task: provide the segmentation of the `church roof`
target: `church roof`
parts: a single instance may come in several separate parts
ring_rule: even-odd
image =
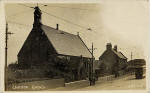
[[[79,35],[76,35],[72,34],[59,30],[57,30],[51,27],[44,25],[41,26],[42,29],[45,33],[49,40],[52,44],[58,54],[67,55],[76,56],[80,56],[82,55],[84,57],[90,58],[92,57],[91,53],[85,44],[82,40]]]

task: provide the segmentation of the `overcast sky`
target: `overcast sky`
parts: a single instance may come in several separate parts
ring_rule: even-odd
[[[92,41],[94,43],[94,47],[97,48],[94,52],[94,55],[96,59],[104,52],[106,48],[106,44],[111,42],[113,46],[116,45],[118,46],[118,50],[122,52],[130,61],[131,57],[131,52],[133,52],[133,58],[146,58],[147,56],[148,42],[148,2],[145,0],[103,0],[102,2],[95,4],[46,4],[49,6],[44,6],[40,4],[39,5],[39,6],[41,10],[53,15],[54,15],[60,18],[58,18],[48,15],[47,14],[42,12],[42,24],[47,25],[55,28],[57,23],[60,24],[59,29],[73,34],[77,34],[77,32],[79,32],[81,37],[85,43],[88,47],[89,48],[91,48]],[[8,46],[8,63],[11,63],[16,61],[17,59],[17,55],[25,40],[30,32],[32,28],[33,20],[33,14],[34,10],[32,8],[26,7],[26,6],[33,6],[33,7],[37,4],[26,4],[25,2],[24,6],[20,4],[6,4],[5,9],[6,14],[9,27],[9,31],[16,33],[10,36],[9,35]],[[61,18],[70,21],[71,23],[63,21],[64,20],[58,19]],[[92,31],[87,31],[88,27],[92,29]],[[20,24],[26,24],[24,25],[18,25]],[[78,24],[79,25],[74,25],[74,24]]]

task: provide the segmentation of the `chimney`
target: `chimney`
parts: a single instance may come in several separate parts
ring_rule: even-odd
[[[56,30],[59,30],[59,24],[56,24]]]
[[[78,37],[79,36],[79,32],[77,32]]]
[[[107,43],[106,48],[107,50],[111,50],[112,48],[112,44],[111,43]]]
[[[116,46],[115,44],[114,49],[117,53],[117,45]]]

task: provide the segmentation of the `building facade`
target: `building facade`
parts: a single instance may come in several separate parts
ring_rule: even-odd
[[[117,50],[117,45],[113,46],[115,47],[113,49],[111,43],[107,43],[106,48],[106,49],[103,53],[99,58],[100,66],[99,66],[101,74],[105,75],[106,74],[118,74],[120,70],[121,71],[124,70],[126,67],[127,63],[127,59],[121,52]]]
[[[71,34],[61,30],[59,30],[59,26],[57,23],[57,28],[53,28],[42,24],[41,21],[41,14],[42,14],[39,8],[37,7],[35,7],[34,17],[34,21],[33,28],[23,45],[18,54],[18,63],[22,69],[31,69],[38,68],[41,70],[45,70],[45,75],[51,77],[58,76],[63,77],[70,80],[70,81],[77,80],[85,79],[87,77],[89,69],[88,70],[89,62],[91,62],[91,61],[92,56],[91,53],[79,35],[77,35]]]

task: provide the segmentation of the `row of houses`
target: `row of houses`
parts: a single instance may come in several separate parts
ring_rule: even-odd
[[[78,35],[71,34],[67,32],[61,30],[60,31],[58,23],[56,28],[53,28],[49,26],[47,26],[41,23],[41,14],[42,14],[39,8],[40,7],[35,7],[34,16],[34,21],[32,30],[27,38],[24,43],[18,54],[18,64],[20,69],[31,69],[44,70],[45,76],[46,77],[50,77],[52,78],[57,76],[58,77],[62,77],[69,81],[73,81],[85,79],[90,76],[89,75],[91,70],[92,54],[80,36]],[[111,43],[107,43],[106,48],[106,49],[103,54],[99,57],[99,60],[93,62],[94,67],[94,71],[100,75],[109,74],[116,74],[117,76],[118,71],[124,71],[127,65],[127,57],[126,57],[117,49],[117,45],[115,45],[113,49]]]

